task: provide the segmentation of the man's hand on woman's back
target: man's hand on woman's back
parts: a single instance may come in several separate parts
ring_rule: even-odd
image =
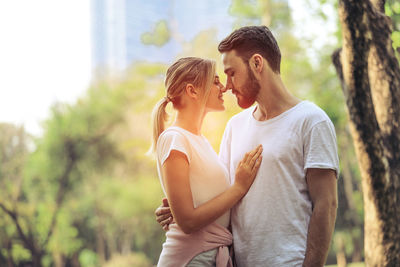
[[[163,198],[162,202],[163,202],[155,211],[156,219],[157,221],[165,231],[168,231],[169,229],[169,225],[173,222],[173,218],[169,205],[168,200],[165,198]]]

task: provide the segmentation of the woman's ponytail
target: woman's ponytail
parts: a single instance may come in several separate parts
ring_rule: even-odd
[[[158,138],[160,135],[165,129],[165,122],[168,118],[168,115],[166,111],[166,107],[169,101],[169,98],[165,97],[159,101],[155,106],[152,113],[153,125],[153,136],[152,145],[150,151],[154,152],[156,151],[157,143]]]

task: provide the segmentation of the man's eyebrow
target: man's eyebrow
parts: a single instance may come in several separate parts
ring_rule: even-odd
[[[216,77],[214,78],[219,79],[219,76],[217,75],[214,76]]]

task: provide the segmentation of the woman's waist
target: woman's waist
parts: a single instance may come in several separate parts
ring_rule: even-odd
[[[178,243],[196,244],[209,243],[218,243],[220,246],[232,244],[232,233],[228,229],[217,222],[214,222],[198,230],[188,234],[184,233],[182,229],[180,228],[178,224],[174,223],[170,224],[169,229],[166,233],[166,243],[171,243],[169,242]]]

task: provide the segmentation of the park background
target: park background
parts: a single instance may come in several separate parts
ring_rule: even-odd
[[[154,158],[146,154],[151,142],[151,111],[156,102],[166,94],[163,84],[166,69],[175,59],[185,56],[196,56],[215,59],[220,77],[226,82],[217,48],[220,40],[236,28],[247,25],[267,25],[277,38],[282,54],[281,74],[287,88],[298,97],[312,101],[324,109],[336,127],[341,172],[338,181],[339,204],[336,225],[327,263],[343,266],[348,262],[364,262],[364,219],[361,180],[348,123],[345,100],[331,58],[333,51],[341,46],[341,30],[337,13],[338,3],[333,0],[223,0],[185,1],[93,0],[83,1],[90,12],[82,13],[78,3],[71,9],[64,8],[68,15],[64,18],[73,21],[75,13],[90,20],[90,35],[74,35],[68,25],[57,30],[58,34],[70,36],[62,48],[45,42],[45,30],[36,36],[30,24],[45,28],[52,23],[51,19],[35,24],[35,20],[41,20],[39,11],[30,21],[20,14],[14,14],[22,23],[15,35],[29,35],[31,39],[18,44],[5,41],[0,49],[5,58],[13,49],[46,48],[55,59],[54,64],[46,67],[63,73],[55,78],[40,63],[40,55],[34,58],[34,64],[27,58],[10,58],[12,66],[0,65],[1,76],[13,78],[7,83],[0,79],[1,102],[0,143],[0,266],[151,266],[156,264],[165,236],[155,220],[154,211],[163,197],[157,174]],[[226,123],[232,115],[240,111],[232,94],[225,94],[226,112],[207,114],[203,132],[217,152]],[[90,36],[90,49],[84,48],[91,56],[89,69],[86,58],[74,60],[66,69],[57,54],[69,54],[68,49],[77,46]],[[395,22],[392,36],[394,49],[400,48],[400,2],[386,1],[385,12]],[[49,7],[45,14],[51,14],[53,8],[62,13],[65,1],[43,2],[40,8]],[[45,98],[49,101],[41,104],[42,116],[32,117],[29,102],[39,102]],[[36,13],[35,1],[16,1],[25,12]],[[12,33],[12,26],[2,19],[0,28],[3,41]],[[50,81],[50,91],[40,91],[40,85],[47,85],[35,79],[35,74]],[[11,70],[19,68],[19,73],[13,77]],[[17,118],[12,116],[17,108],[21,115]],[[82,78],[82,71],[88,71],[89,75]],[[19,90],[17,96],[10,97],[15,90]],[[73,83],[76,79],[84,82]]]

